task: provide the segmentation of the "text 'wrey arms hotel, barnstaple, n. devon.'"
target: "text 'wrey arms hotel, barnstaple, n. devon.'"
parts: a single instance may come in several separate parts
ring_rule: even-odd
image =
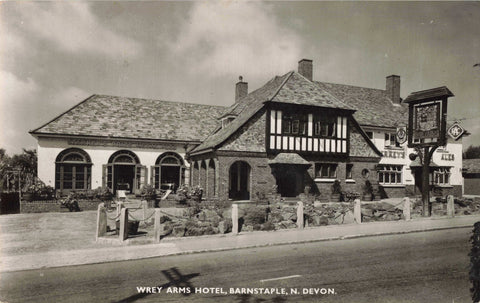
[[[407,124],[407,108],[400,96],[400,77],[395,75],[386,77],[386,89],[376,89],[313,81],[313,61],[304,59],[299,62],[298,69],[273,78],[255,91],[248,93],[248,84],[241,79],[236,85],[235,103],[227,107],[101,95],[93,95],[44,125],[30,132],[38,141],[38,176],[47,184],[63,192],[107,186],[114,191],[121,188],[136,194],[144,184],[152,184],[156,189],[168,184],[176,188],[182,184],[199,185],[204,189],[204,196],[241,200],[253,199],[257,193],[267,194],[275,191],[283,197],[294,197],[304,192],[306,187],[321,198],[330,196],[333,180],[339,180],[344,191],[361,192],[367,179],[383,197],[398,197],[419,191],[421,168],[419,161],[411,161],[408,155],[415,151],[396,141],[396,127]],[[435,152],[431,166],[433,190],[442,195],[448,194],[461,195],[462,185],[462,142],[449,139],[446,145]]]

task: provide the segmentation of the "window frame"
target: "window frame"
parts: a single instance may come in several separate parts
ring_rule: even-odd
[[[337,177],[338,164],[336,163],[315,163],[315,178],[328,179],[336,179]],[[323,176],[323,168],[326,168],[327,172],[327,174]]]
[[[377,171],[378,177],[378,181],[380,185],[403,185],[403,165],[384,164],[380,164],[382,165],[379,165]],[[391,181],[394,180],[393,182]]]
[[[450,172],[451,167],[435,167],[433,173],[433,181],[434,185],[439,186],[448,186],[450,185],[451,177],[451,170]]]
[[[326,113],[317,113],[313,115],[313,128],[312,133],[313,137],[320,138],[337,138],[338,116],[333,116]],[[324,130],[326,130],[325,132],[324,134]]]

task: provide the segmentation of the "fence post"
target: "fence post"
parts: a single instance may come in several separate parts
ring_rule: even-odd
[[[107,230],[107,218],[106,209],[104,203],[100,203],[98,206],[97,215],[96,238],[96,241],[98,241],[98,238],[105,235]]]
[[[297,204],[297,228],[299,229],[303,229],[304,227],[304,208],[303,203],[302,201],[298,201]]]
[[[362,222],[361,219],[362,214],[361,213],[361,203],[360,199],[355,199],[354,204],[355,202],[354,209],[354,219],[356,223],[360,224]]]
[[[154,231],[155,242],[160,242],[161,230],[161,222],[160,224],[161,212],[159,208],[155,209],[154,229]]]
[[[128,210],[127,208],[123,208],[121,209],[120,222],[120,226],[119,237],[120,241],[125,241],[128,237]]]
[[[232,205],[232,234],[238,234],[239,230],[238,221],[238,204],[234,203]]]
[[[404,197],[403,200],[404,204],[403,205],[403,212],[404,218],[406,221],[410,221],[411,219],[411,205],[409,197]]]
[[[451,217],[455,217],[454,199],[453,195],[448,195],[447,198],[447,216]]]

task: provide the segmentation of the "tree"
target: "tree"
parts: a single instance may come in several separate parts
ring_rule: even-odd
[[[463,154],[463,158],[466,159],[473,159],[480,158],[480,146],[476,146],[470,145]]]
[[[15,177],[14,171],[18,171],[17,176],[20,175],[20,187],[24,190],[34,182],[36,178],[37,174],[37,155],[36,150],[31,150],[23,149],[23,152],[21,154],[17,154],[10,157],[3,148],[0,148],[0,190],[9,190],[8,184],[13,184],[18,183],[18,177]]]

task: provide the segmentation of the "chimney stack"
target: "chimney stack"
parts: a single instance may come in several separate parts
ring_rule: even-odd
[[[313,71],[312,60],[308,59],[303,59],[298,62],[298,73],[305,77],[306,78],[311,81],[313,80]]]
[[[235,100],[235,102],[237,102],[242,98],[248,95],[248,84],[247,82],[243,82],[243,77],[241,76],[239,76],[239,82],[236,83]]]
[[[401,100],[400,95],[400,76],[396,75],[391,75],[386,77],[386,90],[388,97],[390,97],[394,104],[400,104]]]

